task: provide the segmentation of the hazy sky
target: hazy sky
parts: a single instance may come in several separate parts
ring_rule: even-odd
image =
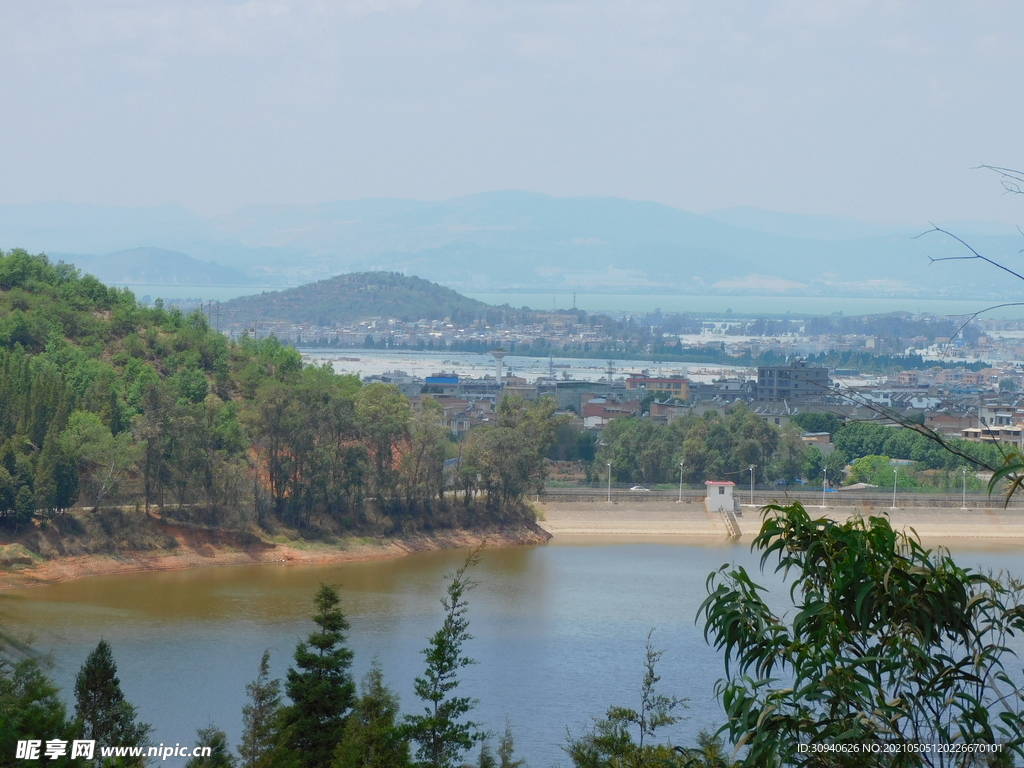
[[[202,214],[221,213],[250,202],[315,202],[376,196],[436,199],[510,187],[559,195],[605,195],[658,201],[697,212],[743,204],[791,212],[849,215],[873,221],[917,224],[928,219],[974,218],[1024,223],[1024,198],[1003,195],[994,175],[970,169],[980,163],[1023,166],[1024,2],[784,2],[561,0],[362,0],[217,2],[213,0],[0,0],[4,55],[0,61],[0,204],[48,200],[137,205],[177,202]]]

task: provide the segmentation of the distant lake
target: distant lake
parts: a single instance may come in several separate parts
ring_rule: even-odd
[[[781,315],[788,313],[796,315],[825,316],[838,312],[848,315],[872,314],[901,311],[941,314],[970,314],[1002,301],[906,298],[757,296],[732,296],[710,295],[576,293],[576,306],[587,311],[649,312],[659,308],[662,312],[719,313]],[[151,301],[157,298],[220,301],[277,290],[266,286],[228,286],[145,284],[117,285],[131,289],[139,300],[148,295]],[[551,309],[553,304],[559,309],[572,308],[573,293],[473,293],[464,294],[485,303],[498,305],[509,304],[514,307],[526,306],[538,310]],[[1019,319],[1024,318],[1024,307],[1009,307],[991,312],[985,317]]]
[[[971,314],[1004,301],[868,297],[731,296],[711,295],[688,296],[673,294],[611,294],[577,293],[576,307],[587,311],[648,312],[658,309],[665,313],[725,313],[744,314],[828,316],[838,312],[848,315],[878,314],[899,311],[944,315],[957,314]],[[534,309],[568,308],[573,307],[573,293],[466,293],[472,298],[491,304],[509,304],[514,307],[527,306]],[[1024,306],[1005,308],[988,313],[984,317],[1024,319]]]
[[[443,371],[456,373],[462,376],[477,377],[495,374],[495,360],[487,353],[432,352],[407,350],[388,350],[300,348],[300,352],[314,362],[329,361],[336,372],[346,374],[358,374],[363,377],[399,370],[421,378]],[[530,381],[554,371],[557,377],[565,376],[578,381],[597,381],[607,375],[607,360],[587,358],[537,357],[509,355],[503,359],[503,372],[525,378]],[[699,382],[709,382],[722,376],[735,376],[751,374],[751,369],[737,366],[695,363],[662,363],[638,360],[614,360],[615,377],[648,370],[658,375],[675,376],[682,375]]]
[[[214,722],[228,732],[232,746],[238,743],[245,684],[255,676],[262,650],[271,649],[273,675],[284,676],[296,643],[310,632],[311,598],[320,583],[338,584],[351,626],[350,643],[355,652],[355,675],[362,676],[376,655],[407,713],[420,706],[412,691],[413,678],[424,669],[420,650],[440,625],[444,575],[462,563],[463,551],[422,552],[398,559],[322,566],[260,565],[101,576],[3,594],[0,603],[6,627],[35,633],[39,649],[53,651],[55,678],[70,701],[77,669],[101,637],[111,643],[124,689],[144,720],[154,724],[156,742],[193,744],[196,729]],[[575,735],[611,705],[635,706],[641,679],[645,638],[654,627],[654,645],[665,651],[659,667],[662,691],[690,698],[686,721],[664,732],[677,743],[691,741],[699,729],[717,727],[724,719],[712,688],[723,672],[721,657],[704,642],[702,626],[695,621],[708,573],[727,562],[758,568],[747,545],[691,546],[672,544],[559,544],[557,539],[547,546],[496,548],[487,552],[473,576],[480,584],[469,596],[470,630],[475,636],[465,650],[481,663],[464,670],[462,691],[481,700],[473,715],[490,729],[500,732],[508,715],[514,728],[519,752],[533,768],[570,765],[561,750],[568,729]],[[954,552],[961,564],[1024,573],[1024,552]],[[777,579],[767,576],[762,581],[784,596]],[[159,765],[180,766],[185,761],[171,759]]]
[[[145,296],[149,296],[151,302],[160,297],[166,301],[181,300],[226,301],[242,296],[257,295],[266,291],[272,291],[280,289],[259,285],[240,286],[173,284],[135,284],[109,283],[114,287],[130,289],[138,300],[142,300]]]

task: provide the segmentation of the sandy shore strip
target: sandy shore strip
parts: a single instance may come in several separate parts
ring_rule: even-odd
[[[535,504],[543,516],[539,525],[553,535],[555,541],[581,541],[590,537],[605,540],[688,542],[715,544],[729,537],[721,515],[707,513],[702,504],[648,502],[640,504],[596,502],[543,503]],[[810,515],[845,520],[856,515],[887,515],[895,528],[913,528],[925,543],[958,544],[970,539],[986,546],[1004,544],[1015,548],[1024,547],[1024,510],[1004,510],[932,508],[897,508],[807,507]],[[757,533],[761,523],[760,507],[744,507],[742,516],[737,518],[743,539],[748,539]]]
[[[20,566],[0,568],[0,590],[57,582],[91,575],[263,563],[294,563],[317,564],[399,557],[418,551],[474,546],[486,537],[489,547],[545,543],[545,534],[519,530],[482,532],[451,531],[435,535],[381,540],[350,540],[341,544],[273,544],[265,541],[250,547],[215,546],[183,539],[177,550],[54,558]],[[588,501],[559,503],[541,502],[535,505],[542,518],[539,524],[556,545],[577,544],[584,545],[641,542],[720,546],[732,543],[721,515],[706,513],[702,503],[646,502],[638,504]],[[808,507],[809,513],[844,520],[854,515],[888,515],[896,528],[913,528],[927,545],[989,549],[1024,549],[1024,510],[1009,510],[930,508]],[[749,542],[761,527],[761,509],[746,506],[738,520],[742,541]]]
[[[128,552],[109,555],[91,555],[44,560],[29,566],[0,568],[0,591],[53,583],[90,576],[134,572],[254,564],[323,564],[402,557],[414,552],[474,547],[485,541],[487,546],[509,546],[546,543],[547,535],[523,529],[480,531],[452,530],[425,535],[386,539],[350,539],[336,544],[314,543],[276,544],[262,542],[255,547],[227,547],[199,546],[189,542],[182,542],[177,550],[158,552]]]

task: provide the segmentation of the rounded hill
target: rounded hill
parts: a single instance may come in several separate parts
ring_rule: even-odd
[[[227,321],[245,323],[255,320],[273,320],[327,326],[350,323],[376,317],[392,318],[404,321],[451,319],[455,322],[470,322],[485,314],[490,305],[464,296],[451,289],[423,279],[392,272],[365,272],[339,275],[328,279],[290,289],[237,298],[222,305],[221,311],[227,315]]]

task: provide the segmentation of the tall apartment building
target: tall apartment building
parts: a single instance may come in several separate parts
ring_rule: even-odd
[[[756,401],[778,402],[784,400],[788,402],[799,401],[821,401],[828,395],[831,388],[831,380],[827,369],[823,367],[813,366],[805,361],[797,360],[786,366],[759,366],[757,383],[754,389],[754,397]]]

